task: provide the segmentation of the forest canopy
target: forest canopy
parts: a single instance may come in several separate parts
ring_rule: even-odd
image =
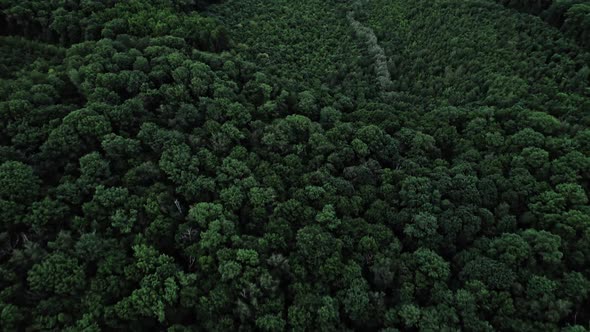
[[[0,11],[0,331],[8,331],[448,331],[590,331],[590,3],[585,0],[504,1],[500,0],[277,0],[175,1],[1,0]]]

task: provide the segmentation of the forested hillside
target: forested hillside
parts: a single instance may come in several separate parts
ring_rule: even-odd
[[[526,1],[474,0],[369,0],[81,1],[0,0],[0,330],[5,331],[488,331],[548,331],[581,332],[590,330],[590,103],[589,2],[584,0]]]
[[[545,21],[559,29],[567,35],[577,40],[579,44],[586,48],[590,48],[590,3],[586,0],[495,0],[503,4],[508,7],[539,16]]]

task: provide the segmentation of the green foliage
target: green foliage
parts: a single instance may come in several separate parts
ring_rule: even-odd
[[[40,293],[54,293],[58,295],[65,295],[74,293],[84,288],[85,278],[84,273],[77,260],[68,257],[59,253],[49,255],[42,263],[35,264],[28,273],[27,281],[32,291]]]
[[[590,317],[590,212],[588,196],[590,179],[590,55],[588,51],[588,5],[584,0],[532,1],[451,0],[265,1],[26,1],[6,0],[0,3],[0,232],[0,330],[7,331],[459,331],[586,331]],[[509,9],[495,2],[539,16],[544,20]]]
[[[34,201],[40,189],[40,180],[34,173],[31,167],[20,162],[16,161],[8,161],[0,164],[0,185],[1,189],[0,194],[1,199],[15,202],[24,203]]]
[[[590,17],[590,5],[583,0],[567,0],[519,1],[497,0],[499,2],[507,6],[511,7],[540,16],[549,23],[555,26],[568,35],[576,39],[582,46],[589,47],[590,27],[588,18]]]

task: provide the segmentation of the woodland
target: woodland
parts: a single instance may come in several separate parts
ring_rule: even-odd
[[[590,0],[584,0],[71,0],[0,0],[0,331],[179,331],[457,331],[590,332]]]

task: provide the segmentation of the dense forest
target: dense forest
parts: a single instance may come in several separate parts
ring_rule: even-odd
[[[590,4],[589,0],[143,0],[0,0],[0,331],[8,331],[430,331],[590,331]]]
[[[495,0],[509,7],[539,16],[548,23],[558,28],[567,35],[576,39],[583,47],[590,48],[590,2],[586,0]]]

